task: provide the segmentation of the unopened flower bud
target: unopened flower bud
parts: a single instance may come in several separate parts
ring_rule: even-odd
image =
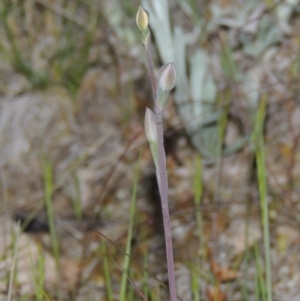
[[[144,123],[145,131],[146,136],[149,143],[156,142],[157,142],[157,136],[156,125],[153,111],[148,108],[146,108],[145,119]]]
[[[137,26],[141,32],[146,31],[148,29],[149,21],[149,13],[141,6],[140,5],[136,16],[136,22]]]
[[[163,65],[160,70],[159,72],[158,81],[158,89],[159,89],[164,92],[169,92],[174,88],[176,81],[176,71],[174,63],[168,63],[164,65]]]

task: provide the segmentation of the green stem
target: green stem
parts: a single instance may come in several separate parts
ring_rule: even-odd
[[[123,271],[121,283],[120,300],[121,301],[125,301],[126,299],[127,282],[129,270],[130,263],[131,249],[132,240],[134,223],[135,219],[136,201],[137,201],[136,196],[137,194],[138,182],[140,167],[141,155],[140,157],[137,164],[137,165],[134,178],[134,183],[132,193],[130,211],[129,226],[127,239],[126,246],[126,252],[123,267]]]
[[[266,101],[266,97],[263,97],[258,110],[256,121],[255,137],[256,149],[256,155],[257,171],[259,191],[260,197],[262,216],[263,233],[264,241],[265,264],[266,272],[267,301],[272,301],[272,286],[271,263],[271,257],[269,227],[269,213],[267,195],[267,189],[266,162],[264,142],[263,135],[263,126],[264,122]]]

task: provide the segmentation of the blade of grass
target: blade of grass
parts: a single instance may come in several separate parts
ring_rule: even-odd
[[[129,286],[129,288],[128,296],[127,300],[134,301],[135,299],[135,297],[134,292],[135,294],[134,286],[133,285]],[[133,274],[131,269],[129,272],[130,275],[129,275],[131,279],[133,278]]]
[[[22,56],[22,53],[18,47],[15,35],[9,24],[8,20],[9,14],[9,5],[5,5],[0,12],[0,14],[5,33],[10,44],[13,63],[17,71],[21,73],[26,76],[33,86],[34,87],[45,88],[48,82],[47,74],[35,72],[30,66],[30,65],[26,63]]]
[[[35,286],[34,284],[35,290],[35,297],[37,301],[43,301],[43,297],[45,293],[43,288],[45,276],[44,263],[44,259],[42,255],[43,254],[41,254],[38,259],[37,269],[34,271],[35,278],[34,276]]]
[[[199,154],[196,158],[196,170],[194,180],[194,200],[195,204],[197,207],[200,206],[202,194],[203,192],[202,171],[202,163],[200,155]]]
[[[50,234],[51,247],[57,270],[57,275],[59,279],[61,278],[60,259],[60,250],[59,243],[56,231],[55,224],[54,213],[52,203],[53,199],[52,198],[54,189],[53,178],[53,166],[51,160],[46,157],[44,157],[42,162],[44,179],[45,201],[46,208]],[[58,288],[57,292],[58,300],[62,300],[61,292]],[[56,283],[60,284],[60,280]]]
[[[40,255],[38,259],[37,266],[34,262],[36,259],[31,256],[31,266],[33,270],[34,268],[34,278],[35,296],[35,300],[38,301],[43,301],[45,298],[47,301],[51,301],[50,300],[47,294],[44,289],[45,271],[44,258],[42,252],[39,252]],[[30,250],[30,246],[28,245],[27,247],[29,251]]]
[[[257,292],[258,296],[260,296],[263,301],[267,301],[267,294],[264,281],[263,274],[260,261],[258,247],[256,243],[254,246],[255,262],[256,266],[257,282]]]
[[[256,156],[257,174],[260,199],[262,216],[263,233],[264,243],[265,270],[266,276],[266,283],[265,283],[267,291],[267,301],[272,301],[272,286],[271,263],[270,242],[269,219],[269,215],[267,193],[267,186],[266,163],[265,150],[263,134],[264,122],[265,117],[266,99],[266,95],[264,95],[261,100],[256,116],[255,126],[254,133],[254,137]]]
[[[103,259],[104,271],[105,281],[106,287],[107,299],[108,301],[112,301],[113,299],[112,289],[111,280],[112,279],[108,262],[107,254],[106,243],[107,242],[103,241],[101,243],[101,251]]]
[[[219,40],[221,43],[222,49],[221,58],[221,62],[222,68],[227,78],[233,81],[237,81],[239,77],[237,65],[236,64],[233,57],[233,53],[231,48],[229,45],[228,41],[222,41],[220,37],[219,36]]]
[[[203,191],[202,172],[202,162],[199,154],[196,158],[196,170],[194,178],[194,200],[195,206],[196,224],[196,228],[199,241],[199,260],[196,261],[200,264],[203,258],[204,242],[203,228],[202,221],[202,214],[200,206]],[[194,301],[200,301],[199,289],[200,291],[198,279],[200,278],[200,267],[191,267],[192,271],[192,292]]]
[[[199,291],[200,293],[199,282],[200,274],[198,266],[191,266],[191,284],[193,299],[193,301],[200,301],[200,296]]]
[[[15,274],[15,270],[17,259],[18,249],[19,243],[20,227],[20,223],[18,223],[17,228],[14,234],[15,235],[14,250],[12,263],[9,280],[9,285],[8,290],[7,301],[11,301],[12,300],[12,296],[13,284]]]
[[[127,300],[126,295],[128,276],[129,268],[130,264],[131,246],[132,239],[133,233],[133,229],[135,217],[136,205],[137,197],[136,199],[137,191],[139,174],[140,170],[140,167],[141,155],[138,160],[135,173],[131,200],[130,211],[129,223],[127,239],[126,246],[125,256],[124,260],[122,278],[121,282],[120,297],[120,301],[124,301]]]
[[[250,210],[248,204],[247,205],[247,215],[245,223],[246,223],[245,232],[245,249],[244,262],[245,266],[244,273],[243,272],[244,279],[243,283],[241,287],[244,300],[247,301],[249,300],[249,296],[248,292],[247,285],[244,285],[244,283],[247,284],[249,280],[249,260],[250,255],[249,244],[249,212]]]

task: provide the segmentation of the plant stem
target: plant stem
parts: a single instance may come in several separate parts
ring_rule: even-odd
[[[149,47],[146,49],[145,50],[147,62],[148,71],[150,76],[150,78],[152,89],[153,97],[155,103],[156,93],[156,80],[155,78],[154,67],[151,52],[150,53]]]
[[[154,111],[156,118],[157,141],[158,147],[158,163],[157,178],[161,200],[163,219],[165,238],[166,249],[167,263],[169,284],[170,300],[175,301],[177,300],[176,285],[175,274],[174,261],[170,220],[168,201],[168,181],[166,167],[166,159],[164,146],[163,129],[163,124],[162,120],[163,110],[159,106],[156,101],[156,80],[154,70],[154,66],[152,56],[149,47],[144,51],[146,52],[147,64],[150,77],[154,101]]]
[[[177,300],[176,293],[176,286],[175,275],[174,262],[172,241],[172,237],[170,221],[168,201],[168,181],[166,169],[165,152],[163,142],[163,126],[162,122],[158,123],[157,121],[158,152],[159,158],[159,181],[158,181],[161,200],[163,219],[164,228],[165,236],[166,250],[168,273],[169,282],[170,300],[175,301]]]

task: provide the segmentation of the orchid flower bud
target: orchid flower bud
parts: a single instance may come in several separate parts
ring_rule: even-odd
[[[145,131],[146,136],[149,143],[153,143],[152,142],[156,143],[157,141],[157,135],[155,119],[154,114],[149,108],[146,108],[145,119],[144,123]]]
[[[174,63],[167,63],[160,68],[158,79],[158,89],[160,89],[164,92],[169,92],[174,88],[176,81],[176,71]]]
[[[147,50],[149,46],[150,42],[150,31],[148,27],[149,25],[149,13],[141,6],[139,6],[139,9],[136,16],[136,22],[137,26],[141,33],[141,40],[144,47]]]
[[[161,67],[158,77],[158,87],[156,91],[156,104],[159,109],[159,110],[163,111],[163,109],[167,100],[170,91],[174,88],[176,81],[176,71],[174,63],[167,63]]]
[[[137,26],[141,32],[145,32],[148,28],[149,22],[149,13],[141,6],[140,5],[136,16],[136,22]]]
[[[159,171],[159,167],[158,160],[159,160],[158,155],[158,148],[157,135],[157,131],[154,112],[147,108],[146,107],[145,122],[145,132],[147,139],[148,140],[151,152],[154,162],[157,171],[158,169]]]

